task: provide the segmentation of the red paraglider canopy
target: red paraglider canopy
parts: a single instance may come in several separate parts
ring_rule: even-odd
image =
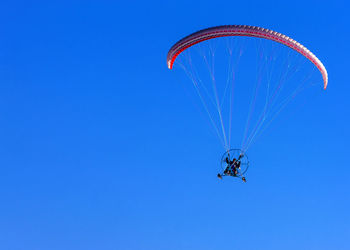
[[[172,69],[174,63],[176,58],[181,52],[194,45],[203,41],[211,39],[220,37],[233,36],[245,36],[262,38],[278,42],[283,44],[295,50],[304,56],[308,59],[318,68],[322,75],[324,84],[324,89],[326,89],[328,82],[328,75],[326,69],[322,63],[314,54],[301,44],[294,40],[289,37],[277,32],[271,30],[258,27],[254,26],[242,25],[224,25],[201,30],[190,35],[182,39],[175,44],[169,51],[167,56],[167,60],[168,68]]]

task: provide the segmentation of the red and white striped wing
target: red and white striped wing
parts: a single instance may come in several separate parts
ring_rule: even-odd
[[[295,50],[304,56],[308,59],[318,68],[322,75],[324,83],[324,89],[326,89],[328,82],[328,75],[326,69],[322,63],[314,54],[301,44],[294,40],[289,37],[277,32],[271,30],[258,27],[254,26],[242,25],[226,25],[224,26],[219,26],[206,29],[196,32],[182,39],[175,44],[169,51],[167,56],[167,60],[168,68],[172,69],[174,63],[176,58],[181,52],[190,47],[194,45],[203,41],[211,39],[220,37],[233,36],[246,36],[262,38],[278,42],[283,44]]]

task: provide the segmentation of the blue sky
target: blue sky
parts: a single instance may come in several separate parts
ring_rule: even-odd
[[[295,1],[291,2],[279,1],[129,1],[3,1],[0,5],[0,168],[0,249],[107,249],[319,249],[349,249],[350,218],[348,145],[350,118],[348,45],[350,41],[348,10],[350,6],[346,1]],[[284,33],[300,41],[323,61],[329,73],[329,86],[327,90],[316,92],[303,108],[282,113],[249,152],[251,163],[247,184],[234,180],[219,181],[216,176],[222,148],[208,127],[204,116],[199,115],[172,71],[167,69],[166,54],[171,45],[182,37],[200,29],[223,24],[244,24],[261,26]]]

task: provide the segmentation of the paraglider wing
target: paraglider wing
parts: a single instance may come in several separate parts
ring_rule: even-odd
[[[277,32],[271,30],[258,27],[254,26],[242,25],[226,25],[222,26],[219,26],[206,29],[196,32],[182,39],[175,44],[169,51],[167,56],[167,60],[168,68],[172,69],[175,60],[180,53],[190,47],[194,45],[203,41],[211,39],[220,37],[233,36],[246,36],[253,37],[262,38],[278,42],[287,46],[293,49],[301,54],[311,61],[318,69],[321,73],[323,78],[324,85],[324,89],[326,89],[328,82],[328,75],[326,69],[322,63],[314,54],[301,44],[294,40],[289,37]]]

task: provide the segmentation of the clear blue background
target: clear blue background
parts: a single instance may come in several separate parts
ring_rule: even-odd
[[[349,151],[350,125],[349,43],[350,39],[348,10],[350,5],[345,1],[180,1],[2,1],[0,7],[0,250],[65,249],[202,249],[350,249]],[[269,28],[286,34],[304,43],[324,62],[329,74],[329,88],[315,95],[305,107],[297,112],[282,113],[265,136],[261,137],[249,153],[253,166],[249,172],[249,182],[226,181],[221,182],[215,177],[222,148],[206,125],[205,118],[199,114],[166,64],[166,54],[171,45],[182,37],[199,29],[222,24],[247,24]]]

